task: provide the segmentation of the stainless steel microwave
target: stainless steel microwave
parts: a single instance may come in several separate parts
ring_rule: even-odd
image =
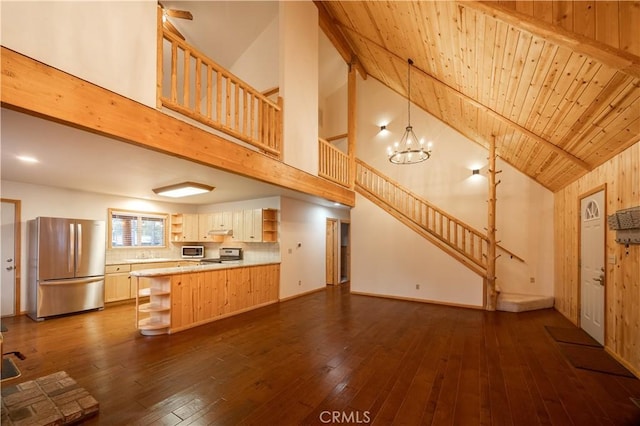
[[[204,256],[204,246],[203,246],[186,245],[181,247],[181,257],[184,258],[203,258]]]

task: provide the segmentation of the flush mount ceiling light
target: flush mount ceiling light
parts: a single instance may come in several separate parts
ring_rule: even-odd
[[[395,142],[393,147],[388,147],[387,154],[390,162],[396,164],[413,164],[422,162],[430,158],[431,154],[431,142],[428,143],[425,150],[424,140],[417,138],[411,125],[410,118],[411,92],[410,80],[412,60],[408,58],[408,71],[407,80],[408,94],[407,98],[408,102],[408,123],[406,127],[405,132],[399,142]]]
[[[34,157],[23,155],[18,155],[16,158],[21,161],[27,163],[37,163],[40,161]]]
[[[184,182],[181,183],[153,189],[153,192],[159,195],[164,196],[175,198],[183,197],[200,194],[212,191],[215,187],[207,185],[193,182]]]

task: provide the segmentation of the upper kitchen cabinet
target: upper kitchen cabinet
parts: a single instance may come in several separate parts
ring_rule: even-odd
[[[252,209],[250,210],[244,210],[243,213],[244,222],[243,231],[243,241],[248,242],[262,242],[262,209]]]
[[[215,212],[213,213],[209,213],[199,214],[199,237],[198,241],[203,242],[222,242],[222,238],[228,232],[232,230],[232,212]]]
[[[228,231],[233,229],[232,215],[232,211],[224,211],[222,212],[216,212],[211,214],[212,217],[210,223],[210,230],[219,233]]]
[[[278,242],[278,210],[274,209],[264,209],[262,212],[262,242]]]
[[[249,209],[243,210],[196,214],[172,214],[171,238],[172,242],[221,242],[225,241],[240,242],[278,242],[278,209]]]
[[[199,214],[182,213],[180,214],[171,214],[171,242],[192,242],[199,241]]]

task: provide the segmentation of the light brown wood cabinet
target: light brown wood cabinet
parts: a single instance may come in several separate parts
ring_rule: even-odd
[[[150,289],[141,290],[141,296],[150,295],[150,304],[139,304],[138,327],[143,334],[173,333],[213,321],[225,317],[279,301],[280,264],[271,264],[235,268],[188,272],[164,276],[150,277]],[[140,307],[144,307],[145,311],[140,311]]]
[[[221,242],[225,241],[242,242],[278,242],[278,209],[250,209],[244,210],[198,214],[171,214],[171,242]],[[217,235],[208,235],[209,231],[230,230],[234,231],[231,237]]]
[[[105,303],[131,299],[131,289],[129,271],[130,273],[130,264],[118,264],[116,265],[107,265],[105,268],[105,292],[104,299]]]
[[[178,266],[182,263],[174,260],[169,262],[149,262],[130,264],[117,264],[105,266],[105,292],[104,299],[105,303],[134,299],[136,297],[138,286],[131,284],[130,271],[134,271],[148,269],[166,268]],[[140,287],[145,288],[149,286],[148,278],[142,278],[140,282]]]

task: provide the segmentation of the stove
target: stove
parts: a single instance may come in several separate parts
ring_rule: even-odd
[[[200,259],[200,263],[203,264],[217,263],[228,264],[240,263],[243,258],[243,253],[242,248],[219,248],[219,258],[206,258]]]

